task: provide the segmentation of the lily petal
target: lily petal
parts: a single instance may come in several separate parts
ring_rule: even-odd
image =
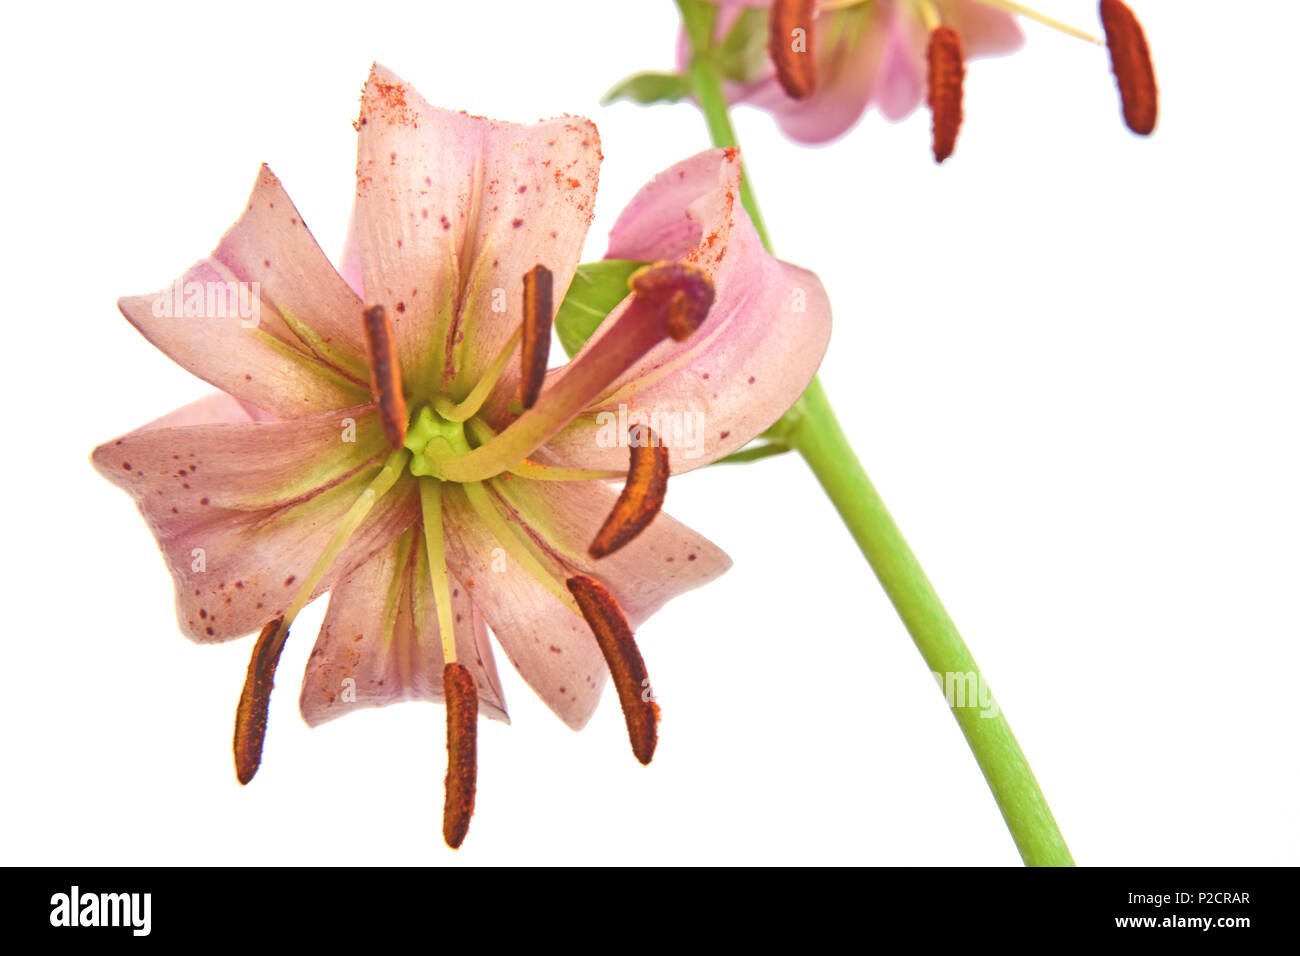
[[[669,448],[672,472],[685,472],[731,453],[768,428],[795,402],[811,380],[825,352],[830,335],[830,305],[816,275],[767,255],[737,197],[741,172],[737,151],[710,149],[661,173],[635,196],[611,230],[608,257],[647,261],[685,259],[706,271],[715,286],[715,301],[702,326],[684,343],[665,341],[651,350],[544,448],[558,464],[614,471],[627,468],[627,448],[610,438],[621,411],[650,425]],[[576,363],[614,327],[618,309],[576,355]]]
[[[635,629],[674,597],[712,581],[731,567],[731,559],[709,540],[661,510],[648,527],[621,549],[601,559],[591,559],[586,549],[617,497],[617,492],[602,482],[547,482],[512,477],[507,481],[494,482],[494,487],[513,512],[516,520],[557,554],[572,571],[603,579]]]
[[[197,263],[169,288],[153,295],[125,297],[118,302],[123,315],[151,342],[187,370],[236,397],[285,419],[353,405],[366,400],[365,354],[360,325],[361,304],[322,253],[277,179],[265,165],[261,170],[245,212],[209,257]]]
[[[866,112],[881,85],[879,80],[890,37],[890,21],[880,10],[865,8],[854,11],[822,13],[815,22],[818,86],[813,95],[803,100],[792,100],[770,74],[737,90],[737,99],[771,112],[783,133],[794,141],[807,144],[829,143],[850,131]]]
[[[964,51],[968,58],[1004,56],[1018,51],[1025,44],[1025,36],[1016,17],[1004,11],[996,9],[976,0],[948,0],[944,8],[945,23],[957,31],[961,37]]]
[[[444,525],[449,566],[466,586],[476,607],[481,611],[513,666],[538,695],[566,724],[577,731],[586,725],[596,707],[607,676],[605,660],[585,620],[506,555],[497,540],[489,533],[458,489],[444,496]]]
[[[182,630],[196,641],[221,641],[255,631],[286,608],[330,537],[333,526],[377,472],[387,452],[386,440],[373,407],[361,406],[292,421],[249,422],[247,410],[211,397],[96,448],[91,459],[98,472],[132,496],[158,542],[175,582],[178,619]],[[317,595],[408,527],[418,512],[414,482],[406,480],[381,499],[315,588]],[[215,423],[183,424],[226,415]]]
[[[300,710],[305,721],[314,727],[360,708],[377,707],[408,700],[442,701],[443,697],[443,657],[434,597],[420,541],[407,534],[373,556],[334,587],[325,619],[306,668],[300,698]],[[479,710],[483,716],[508,721],[504,699],[483,618],[474,607],[461,583],[452,583],[452,606],[458,661],[470,670],[478,690]]]
[[[929,34],[922,23],[913,13],[894,14],[886,28],[886,43],[882,54],[874,91],[874,100],[885,117],[891,121],[898,122],[904,119],[920,106],[925,97],[927,78],[927,47]]]
[[[404,378],[417,389],[432,387],[435,376],[466,394],[522,320],[522,277],[539,262],[553,273],[557,287],[564,290],[571,280],[592,215],[601,155],[597,130],[588,120],[571,117],[530,125],[504,123],[435,108],[392,72],[376,64],[364,89],[359,125],[358,188],[355,217],[361,280],[368,302],[383,304],[393,317]],[[501,311],[498,290],[504,290],[505,310]]]

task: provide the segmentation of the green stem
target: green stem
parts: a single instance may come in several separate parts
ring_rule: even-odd
[[[995,703],[974,658],[843,433],[819,381],[815,379],[804,395],[804,409],[790,440],[796,450],[804,457],[867,559],[930,670],[946,682],[952,711],[994,796],[1026,865],[1073,865],[1073,860],[1044,796],[1006,718]]]
[[[708,126],[711,139],[715,147],[734,148],[739,145],[731,122],[719,68],[712,58],[706,55],[693,57],[689,70],[695,92]],[[742,154],[742,175],[740,185],[740,198],[765,248],[771,249],[770,238],[751,187],[751,179]]]
[[[1073,860],[1043,794],[1003,712],[995,704],[976,662],[843,432],[819,380],[815,377],[788,417],[786,442],[803,456],[868,561],[930,670],[948,685],[950,708],[991,790],[1024,862],[1029,865],[1073,865]],[[715,147],[737,147],[719,70],[710,55],[711,33],[701,28],[693,0],[678,0],[694,50],[689,75]],[[740,197],[766,249],[772,251],[769,237],[744,171]],[[962,698],[958,703],[955,682],[961,682]],[[974,689],[976,700],[966,700],[964,694]]]

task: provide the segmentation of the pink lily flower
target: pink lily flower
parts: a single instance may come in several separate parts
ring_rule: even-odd
[[[251,781],[260,761],[273,673],[291,624],[305,603],[329,591],[329,607],[301,685],[300,712],[312,727],[359,708],[412,700],[447,701],[449,761],[443,837],[454,848],[464,839],[474,803],[476,718],[508,719],[488,629],[526,682],[570,728],[586,725],[612,672],[636,757],[648,764],[656,745],[658,712],[632,631],[667,601],[720,575],[731,561],[710,542],[660,511],[669,476],[727,455],[769,426],[793,403],[816,371],[829,337],[830,306],[815,275],[767,256],[736,197],[741,165],[733,153],[713,149],[665,171],[637,195],[612,232],[611,251],[652,264],[632,276],[630,293],[571,362],[547,371],[553,304],[572,279],[593,211],[601,152],[595,125],[576,116],[521,126],[434,108],[392,72],[375,65],[362,96],[353,232],[340,275],[322,253],[277,178],[263,166],[244,213],[213,250],[166,292],[121,299],[121,312],[152,344],[220,391],[94,449],[94,467],[135,499],[174,576],[179,627],[195,642],[219,642],[260,631],[236,716],[235,757],[240,783]],[[691,447],[663,430],[672,413],[706,423]],[[622,434],[611,436],[605,408],[623,411]]]
[[[1009,0],[720,0],[715,36],[725,37],[747,8],[769,8],[769,61],[759,74],[729,85],[731,102],[746,102],[772,112],[784,134],[798,143],[827,143],[849,132],[870,108],[875,107],[890,121],[902,121],[925,100],[933,112],[933,151],[937,163],[951,156],[962,120],[962,93],[965,60],[1011,54],[1025,42],[1015,15],[1024,16],[1082,39],[1101,42],[1088,34]],[[1156,89],[1146,41],[1136,18],[1120,0],[1101,0],[1101,16],[1129,127],[1141,135],[1149,134],[1155,125]],[[684,40],[679,45],[679,61],[684,64],[690,51]]]

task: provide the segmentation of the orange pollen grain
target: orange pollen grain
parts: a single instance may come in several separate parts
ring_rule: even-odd
[[[264,626],[254,647],[237,709],[233,747],[238,781],[244,786],[251,781],[259,768],[267,725],[269,702],[275,671],[288,634],[288,629],[281,627],[284,618],[276,618]]]
[[[568,579],[567,586],[593,633],[605,659],[619,697],[634,754],[642,764],[649,764],[656,748],[659,709],[653,698],[644,662],[634,640],[633,632],[616,600],[601,582],[588,576],[580,574]]]
[[[520,393],[520,400],[525,409],[533,407],[539,396],[546,375],[553,322],[553,280],[551,272],[544,265],[536,264],[523,278],[524,293],[523,300],[524,313],[522,329]]]
[[[370,367],[372,397],[379,407],[381,421],[388,441],[394,449],[401,448],[405,439],[407,420],[407,411],[402,389],[401,376],[392,324],[383,306],[377,305],[363,313],[363,324]]]
[[[656,433],[648,425],[634,424],[628,430],[630,461],[626,482],[612,509],[590,545],[588,552],[593,558],[603,558],[618,550],[631,541],[651,523],[661,509],[665,498],[669,474],[669,453],[667,447],[662,445]]]
[[[796,100],[805,99],[815,92],[817,85],[817,74],[813,48],[813,19],[816,7],[814,0],[775,0],[769,16],[769,34],[768,53],[776,71],[777,78],[787,95]]]
[[[443,682],[447,719],[448,770],[445,779],[445,795],[443,833],[446,844],[455,850],[465,839],[473,812],[476,792],[476,738],[478,699],[474,680],[468,669],[459,663],[450,662],[444,665]]]
[[[1137,135],[1149,135],[1155,128],[1158,109],[1158,93],[1148,44],[1142,26],[1128,6],[1119,0],[1101,0],[1100,11],[1113,70],[1120,94],[1124,118],[1127,126]]]
[[[928,47],[928,101],[932,114],[932,145],[935,161],[940,164],[952,155],[963,118],[962,104],[964,75],[965,71],[962,42],[959,35],[949,27],[939,26],[932,32]]]

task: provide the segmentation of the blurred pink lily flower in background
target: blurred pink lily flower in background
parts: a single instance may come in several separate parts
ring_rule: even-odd
[[[376,65],[362,93],[354,225],[340,272],[324,256],[276,177],[263,166],[245,212],[212,252],[165,293],[121,299],[121,312],[152,344],[220,391],[94,449],[96,470],[133,496],[174,578],[179,625],[193,641],[218,642],[260,631],[236,717],[235,754],[239,781],[249,782],[260,763],[273,674],[294,617],[308,601],[329,590],[330,603],[303,680],[299,710],[311,726],[363,707],[446,698],[449,759],[443,837],[457,847],[466,834],[474,803],[476,717],[507,717],[488,629],[524,679],[568,726],[586,725],[612,672],[636,757],[649,763],[659,715],[632,630],[671,598],[718,577],[731,563],[722,550],[660,511],[669,476],[726,456],[766,429],[796,400],[816,372],[829,338],[830,308],[817,277],[765,253],[737,197],[741,165],[733,151],[706,151],[660,174],[632,200],[611,234],[611,254],[648,263],[630,279],[630,293],[568,364],[547,370],[554,298],[568,288],[591,220],[601,155],[596,127],[577,116],[522,126],[434,108],[400,78]],[[692,416],[706,426],[691,449],[640,421],[650,413]],[[211,308],[212,291],[247,290],[251,312]],[[611,442],[604,409],[638,421]]]
[[[732,76],[727,88],[729,102],[751,104],[770,112],[788,138],[803,144],[826,144],[849,132],[873,106],[890,122],[905,119],[925,100],[934,114],[933,153],[940,163],[952,153],[962,119],[962,90],[966,60],[1012,54],[1025,42],[1016,16],[1026,17],[1085,40],[1102,41],[1018,3],[993,0],[720,0],[714,38],[719,42],[756,10],[768,10],[768,59],[744,78]],[[1154,128],[1156,92],[1145,38],[1136,19],[1120,0],[1101,0],[1101,14],[1129,127],[1144,136]],[[683,33],[678,46],[679,66],[684,69],[692,54]]]

